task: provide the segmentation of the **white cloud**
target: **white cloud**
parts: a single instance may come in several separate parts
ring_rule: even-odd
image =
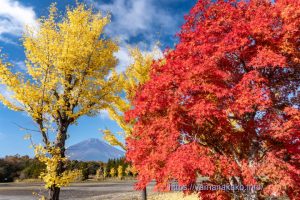
[[[100,118],[103,119],[110,119],[109,114],[107,110],[101,110],[99,114]]]
[[[6,86],[1,84],[0,87],[1,95],[2,95],[7,99],[12,100],[13,92],[9,91],[6,87]]]
[[[24,71],[27,71],[27,69],[26,65],[24,61],[14,61],[13,63],[17,68],[18,70],[26,72]]]
[[[105,4],[95,0],[91,2],[93,2],[97,8],[105,12],[109,11],[112,15],[112,23],[108,27],[108,33],[112,35],[116,35],[121,36],[121,40],[128,39],[131,37],[135,37],[139,35],[142,35],[149,39],[149,37],[153,36],[153,32],[162,30],[166,30],[173,35],[173,31],[178,27],[177,20],[174,20],[172,14],[166,11],[155,4],[154,0],[115,0],[111,3]]]
[[[117,72],[123,72],[133,61],[128,50],[128,46],[137,46],[144,52],[150,52],[161,35],[174,35],[179,26],[176,14],[168,12],[158,5],[159,1],[153,0],[114,0],[110,3],[103,3],[103,1],[97,0],[88,0],[91,4],[104,13],[110,12],[112,16],[112,22],[107,27],[106,32],[110,35],[108,36],[117,37],[120,41],[120,49],[115,55],[119,61],[117,68]],[[138,42],[129,41],[133,38],[138,38]]]
[[[14,45],[17,45],[18,43],[12,39],[8,38],[9,37],[1,36],[0,34],[0,42],[3,42]]]
[[[15,99],[14,98],[14,92],[8,89],[5,85],[1,84],[0,85],[0,94],[3,95],[4,98],[11,103],[16,106],[22,108],[24,108],[22,104],[18,101]],[[1,105],[1,101],[0,103]]]
[[[36,15],[32,7],[28,7],[21,4],[18,1],[14,0],[0,0],[0,40],[5,42],[12,43],[13,43],[8,37],[2,36],[5,34],[17,36],[20,36],[23,32],[25,30],[26,26],[34,27],[38,27],[38,25]]]
[[[131,65],[133,63],[133,59],[130,54],[129,49],[131,48],[130,45],[126,44],[128,45],[121,45],[119,51],[115,53],[115,55],[119,62],[117,67],[116,70],[118,73],[123,72],[125,71],[127,67]],[[157,60],[163,57],[163,53],[162,51],[157,45],[153,44],[154,45],[147,45],[147,47],[145,48],[140,48],[143,55],[150,53],[154,53],[154,59]]]
[[[119,50],[115,55],[117,57],[119,62],[117,67],[117,71],[118,73],[121,72],[125,71],[126,68],[131,64],[132,64],[133,60],[130,56],[130,54],[127,48],[122,46],[121,46]]]

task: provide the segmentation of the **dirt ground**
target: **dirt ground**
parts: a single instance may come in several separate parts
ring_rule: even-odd
[[[141,195],[141,191],[135,191],[133,187],[134,185],[134,181],[116,181],[114,182],[109,182],[79,183],[75,183],[68,187],[63,188],[61,192],[61,199],[66,200],[129,200],[139,200]],[[2,183],[0,186],[0,200],[28,200],[39,199],[31,193],[35,192],[42,195],[47,195],[47,194],[41,183]],[[154,194],[153,189],[154,184],[150,184],[151,185],[147,188],[149,196]]]

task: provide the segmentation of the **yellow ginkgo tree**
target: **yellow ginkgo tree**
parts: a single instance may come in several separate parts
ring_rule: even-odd
[[[131,134],[134,121],[129,122],[125,121],[124,114],[132,108],[132,101],[134,100],[135,94],[139,87],[143,85],[150,77],[150,69],[154,59],[158,58],[161,53],[157,45],[154,49],[152,52],[142,53],[138,48],[134,48],[130,49],[130,53],[133,61],[131,65],[126,68],[125,72],[118,74],[114,73],[112,77],[116,81],[114,91],[119,93],[119,95],[116,95],[109,105],[106,109],[108,113],[110,118],[116,122],[123,131],[121,132],[113,133],[110,129],[101,130],[104,136],[104,139],[109,143],[114,146],[118,146],[125,150],[126,150],[126,146],[116,137],[119,135],[125,138],[129,137]]]
[[[3,57],[0,61],[0,81],[12,95],[8,97],[0,94],[0,101],[10,109],[27,113],[37,125],[43,139],[43,143],[34,146],[36,155],[42,162],[46,163],[46,170],[41,176],[45,182],[45,186],[49,189],[49,200],[59,200],[60,187],[67,185],[75,177],[77,172],[68,171],[66,167],[65,144],[68,134],[69,126],[76,123],[80,117],[85,115],[92,116],[102,109],[107,108],[110,103],[115,100],[114,93],[116,77],[111,75],[117,63],[114,53],[119,50],[117,44],[103,33],[104,28],[110,21],[109,16],[104,16],[87,8],[82,3],[73,8],[67,8],[65,16],[59,16],[55,5],[51,5],[49,16],[39,19],[40,24],[38,29],[28,28],[23,38],[23,45],[25,49],[27,72],[23,74],[16,71],[13,65],[5,61]]]
[[[116,122],[123,131],[115,133],[108,129],[102,130],[103,135],[105,140],[114,146],[119,146],[126,151],[126,147],[117,137],[117,135],[121,136],[124,138],[130,137],[135,121],[126,122],[124,117],[126,112],[132,108],[132,103],[134,99],[136,92],[145,82],[149,80],[151,67],[153,60],[160,57],[161,53],[157,45],[152,52],[143,53],[137,48],[131,49],[130,53],[133,59],[133,63],[128,67],[124,73],[118,74],[114,73],[113,75],[114,79],[118,80],[115,85],[114,91],[119,92],[119,95],[116,95],[112,102],[106,109],[108,112],[110,118]],[[134,176],[138,173],[135,170],[134,166],[131,166],[131,171]],[[143,199],[146,198],[146,188],[144,188],[142,193]]]

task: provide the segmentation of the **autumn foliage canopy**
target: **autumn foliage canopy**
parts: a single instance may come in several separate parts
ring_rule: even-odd
[[[186,17],[186,21],[178,35],[179,42],[174,49],[166,51],[164,58],[153,63],[149,81],[141,87],[134,100],[134,109],[127,113],[127,120],[136,120],[132,136],[127,139],[127,158],[139,172],[137,188],[142,188],[154,178],[157,182],[157,189],[168,189],[169,181],[175,179],[182,185],[194,184],[198,176],[210,177],[203,184],[218,185],[222,184],[235,185],[260,185],[264,189],[257,191],[202,191],[198,194],[204,199],[223,199],[238,198],[247,199],[264,198],[268,196],[288,196],[292,199],[300,199],[300,100],[300,0],[284,0],[272,1],[262,0],[240,1],[218,1],[200,0]]]

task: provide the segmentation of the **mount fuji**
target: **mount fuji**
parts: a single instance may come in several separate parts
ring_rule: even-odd
[[[85,140],[69,147],[66,149],[66,153],[67,157],[71,160],[86,161],[98,161],[107,162],[109,158],[110,159],[116,158],[120,158],[125,156],[125,152],[118,149],[100,140],[95,138],[90,138],[92,139]]]

